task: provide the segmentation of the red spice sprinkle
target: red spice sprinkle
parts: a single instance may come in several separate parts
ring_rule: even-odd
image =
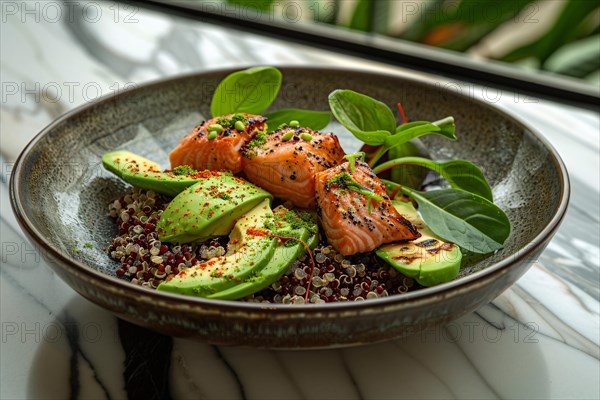
[[[255,229],[248,229],[246,233],[252,236],[265,236],[270,234],[270,232],[267,232],[263,230]],[[275,236],[277,235],[272,235]]]

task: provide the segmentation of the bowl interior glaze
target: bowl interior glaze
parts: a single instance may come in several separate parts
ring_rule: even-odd
[[[126,149],[139,153],[168,167],[168,153],[184,135],[210,113],[210,101],[217,84],[229,71],[218,71],[180,77],[154,83],[104,99],[63,116],[48,127],[30,143],[21,155],[12,178],[12,201],[19,221],[34,241],[47,247],[54,268],[80,293],[132,321],[171,333],[180,333],[167,325],[159,316],[148,316],[141,310],[130,310],[128,315],[119,304],[112,307],[95,296],[89,285],[112,286],[117,296],[125,292],[128,299],[146,296],[143,291],[114,277],[115,263],[102,251],[116,231],[115,223],[107,215],[107,204],[122,194],[128,185],[102,168],[100,158],[107,150]],[[280,94],[272,109],[288,107],[328,110],[327,96],[333,89],[352,89],[372,96],[391,106],[400,101],[411,120],[436,120],[451,114],[456,119],[458,141],[452,142],[433,135],[423,138],[435,160],[460,158],[472,161],[481,167],[492,187],[496,203],[507,213],[513,228],[505,247],[497,253],[464,268],[456,281],[410,294],[373,301],[371,305],[349,304],[343,306],[319,305],[319,310],[338,316],[337,310],[357,311],[393,305],[411,308],[410,302],[431,302],[430,306],[439,305],[440,297],[457,290],[482,290],[490,285],[477,285],[478,279],[532,261],[528,256],[542,250],[560,222],[568,201],[568,179],[563,165],[556,153],[541,137],[519,122],[493,107],[436,85],[403,77],[343,70],[299,68],[281,68],[284,78]],[[198,311],[198,319],[207,308],[219,307],[220,318],[228,318],[229,313],[251,314],[255,311],[268,314],[261,305],[209,301],[154,292],[147,295],[156,300],[165,300],[166,308],[157,312],[169,313],[169,307],[183,304]],[[346,152],[357,150],[359,143],[334,121],[328,128],[338,134]],[[325,347],[327,343],[314,346],[299,339],[293,343],[276,347]],[[504,286],[481,296],[488,301],[512,282],[505,282]],[[355,344],[359,342],[337,338],[330,339],[332,345]],[[283,314],[306,311],[307,306],[296,307],[294,311],[286,310]],[[213,340],[218,343],[238,344],[233,340]],[[201,339],[212,341],[203,334],[197,334]],[[516,279],[525,269],[511,275]],[[399,335],[392,328],[388,336]],[[182,333],[194,335],[193,328]],[[274,306],[274,313],[283,313]]]

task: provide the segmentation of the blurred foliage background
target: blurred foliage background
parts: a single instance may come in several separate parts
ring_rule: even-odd
[[[288,22],[326,24],[371,35],[380,35],[464,53],[472,57],[509,62],[528,69],[548,71],[600,84],[600,1],[594,0],[225,0],[230,5],[251,8],[257,12],[271,13]]]

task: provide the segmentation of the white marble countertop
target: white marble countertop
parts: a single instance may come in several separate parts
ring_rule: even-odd
[[[394,71],[400,70],[294,45],[108,3],[3,2],[0,40],[2,97],[0,135],[2,161],[0,303],[1,334],[0,367],[0,398],[175,398],[262,399],[313,398],[317,399],[482,398],[572,398],[591,399],[600,397],[599,241],[600,125],[598,114],[509,93],[483,91],[495,104],[538,130],[556,147],[569,169],[573,190],[570,208],[563,224],[537,263],[511,288],[483,308],[448,325],[388,343],[341,350],[284,352],[218,347],[160,335],[122,321],[79,296],[48,269],[36,248],[25,240],[10,209],[6,184],[15,158],[31,137],[60,114],[104,94],[146,81],[185,72],[254,64],[346,66]],[[454,81],[454,85],[480,96],[481,88]],[[260,45],[261,53],[250,51]]]

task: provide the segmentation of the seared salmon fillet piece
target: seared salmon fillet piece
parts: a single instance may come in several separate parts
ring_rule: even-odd
[[[264,137],[260,141],[258,136],[243,149],[243,171],[248,180],[268,191],[276,197],[289,201],[297,207],[311,209],[315,209],[315,174],[337,165],[343,162],[345,154],[339,143],[338,138],[333,134],[315,132],[307,128],[298,127],[294,128],[287,127]]]
[[[261,116],[242,113],[238,114],[232,114],[214,118],[204,122],[196,127],[182,139],[169,156],[171,169],[183,165],[188,165],[197,170],[227,170],[236,173],[242,172],[242,163],[241,148],[258,133],[266,130],[266,118]]]
[[[317,173],[315,179],[317,212],[325,234],[330,244],[343,255],[352,255],[358,253],[371,251],[386,243],[400,241],[412,240],[421,236],[416,227],[409,221],[400,215],[392,204],[386,192],[384,185],[366,163],[357,161],[353,168],[346,162],[333,168]]]

